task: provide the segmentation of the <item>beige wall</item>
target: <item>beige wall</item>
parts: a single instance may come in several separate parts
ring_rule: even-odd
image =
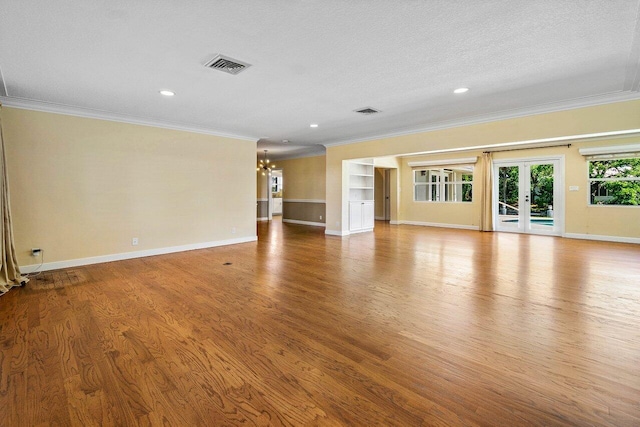
[[[480,219],[480,204],[482,188],[478,165],[474,168],[473,201],[468,203],[456,202],[441,203],[435,202],[414,202],[413,197],[413,169],[407,164],[411,162],[441,160],[472,157],[476,156],[481,157],[481,152],[475,151],[462,154],[451,154],[443,155],[402,157],[401,162],[401,188],[400,221],[419,222],[435,224],[446,224],[473,228],[478,227]]]
[[[262,175],[262,172],[258,171],[256,173],[256,194],[258,199],[267,199],[269,194],[267,193],[270,189],[270,185],[268,185],[269,181],[269,174]]]
[[[325,177],[326,169],[326,156],[314,156],[285,160],[281,160],[276,162],[279,169],[283,169],[283,184],[284,186],[283,199],[312,199],[325,200],[325,195],[326,181]]]
[[[480,202],[482,193],[486,190],[482,186],[482,180],[479,174],[482,153],[478,150],[464,153],[402,157],[402,191],[400,221],[419,222],[468,227],[478,227],[480,222]],[[627,143],[637,144],[640,137],[631,137],[587,142],[581,141],[573,142],[571,147],[557,147],[493,153],[493,160],[519,159],[529,157],[564,156],[565,233],[636,238],[640,237],[640,207],[614,206],[591,206],[588,202],[589,190],[587,178],[587,160],[579,152],[580,148],[614,145],[623,145]],[[407,166],[410,161],[454,159],[478,156],[478,163],[475,168],[473,201],[469,203],[437,203],[413,201],[413,180],[411,167]],[[569,186],[579,186],[579,191],[569,191]]]
[[[269,175],[263,175],[261,171],[256,171],[256,195],[257,199],[256,204],[256,214],[258,219],[268,218],[269,213],[268,210],[268,203],[270,185],[268,185],[269,179]]]
[[[28,251],[33,247],[44,248],[46,262],[51,262],[202,243],[255,237],[255,175],[256,143],[247,141],[150,127],[3,107],[2,115],[8,167],[16,247],[20,265],[35,264]],[[139,237],[139,246],[131,246],[132,237]]]
[[[306,223],[324,224],[326,216],[325,210],[326,166],[326,156],[315,156],[285,160],[281,160],[276,163],[283,172],[283,221],[300,221]]]
[[[348,230],[347,211],[343,202],[343,160],[369,157],[399,155],[440,150],[448,150],[528,140],[640,128],[640,100],[591,107],[453,128],[332,147],[327,147],[327,232],[343,234]],[[632,207],[617,207],[587,206],[586,185],[586,162],[577,152],[577,144],[567,156],[566,185],[580,185],[580,192],[566,192],[567,233],[613,236],[640,237],[638,227],[640,210]],[[406,187],[411,174],[407,167],[401,167],[400,220],[419,218],[425,222],[441,222],[448,217],[446,223],[453,221],[461,224],[476,225],[479,220],[479,209],[475,200],[469,208],[451,212],[447,206],[427,212],[427,208],[407,205],[407,200],[412,197],[412,186]],[[551,151],[531,151],[504,153],[496,157],[504,156],[521,157],[538,155]],[[457,155],[463,158],[479,153],[477,149],[475,153],[468,151],[443,154],[442,157],[452,158]],[[618,145],[624,141],[616,140],[581,143],[582,146],[611,144]],[[480,189],[474,187],[474,194],[479,195]]]
[[[268,201],[260,200],[257,203],[257,216],[258,220],[267,220],[269,212],[268,211]]]
[[[623,145],[627,143],[636,143],[640,142],[640,137],[574,143],[570,149],[562,148],[531,150],[522,153],[533,156],[545,156],[559,154],[565,154],[565,233],[640,238],[640,207],[624,206],[597,206],[589,205],[588,165],[586,159],[578,153],[579,148],[588,147],[597,147],[611,145]],[[513,158],[518,152],[504,153],[494,158]],[[579,191],[573,192],[568,191],[569,186],[579,186]]]
[[[287,222],[292,220],[319,224],[323,224],[326,213],[326,207],[325,203],[311,202],[295,202],[285,201],[283,204],[283,221]]]

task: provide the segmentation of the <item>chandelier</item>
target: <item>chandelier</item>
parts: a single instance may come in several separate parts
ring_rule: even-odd
[[[271,172],[274,167],[275,169],[275,164],[270,164],[270,160],[267,158],[267,154],[268,150],[264,150],[264,159],[259,160],[259,163],[256,169],[258,171],[262,171],[262,175],[264,176],[267,174],[271,175]]]

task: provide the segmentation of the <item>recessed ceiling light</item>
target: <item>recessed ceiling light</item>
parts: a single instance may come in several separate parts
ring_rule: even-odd
[[[310,124],[310,127],[312,128],[316,128],[320,125],[316,124]]]
[[[454,90],[454,93],[457,94],[464,93],[468,91],[469,89],[470,88],[462,87]]]
[[[162,90],[158,92],[164,96],[171,97],[175,95],[176,94],[172,91],[166,90]]]

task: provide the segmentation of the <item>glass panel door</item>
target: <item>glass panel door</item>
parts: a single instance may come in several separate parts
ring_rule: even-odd
[[[521,231],[522,227],[522,223],[520,217],[520,166],[519,164],[510,164],[496,167],[497,185],[496,197],[498,206],[496,210],[497,214],[497,225],[499,230],[510,231]]]
[[[526,163],[525,166],[527,179],[527,196],[525,202],[528,207],[528,214],[527,223],[525,229],[534,232],[542,234],[548,234],[554,231],[555,228],[553,211],[554,201],[555,165],[553,161],[549,163]]]
[[[554,207],[559,205],[561,187],[559,181],[559,160],[541,160],[535,161],[501,162],[494,165],[494,210],[496,218],[496,230],[540,234],[561,234],[560,218],[556,214]]]

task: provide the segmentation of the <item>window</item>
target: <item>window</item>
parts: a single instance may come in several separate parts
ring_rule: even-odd
[[[454,168],[422,169],[414,170],[414,201],[455,202],[472,202],[473,174],[473,166],[466,165],[462,165]]]
[[[589,160],[590,205],[629,205],[636,206],[640,205],[640,157],[608,159]]]
[[[275,193],[282,191],[282,177],[278,176],[272,176],[272,192]]]

